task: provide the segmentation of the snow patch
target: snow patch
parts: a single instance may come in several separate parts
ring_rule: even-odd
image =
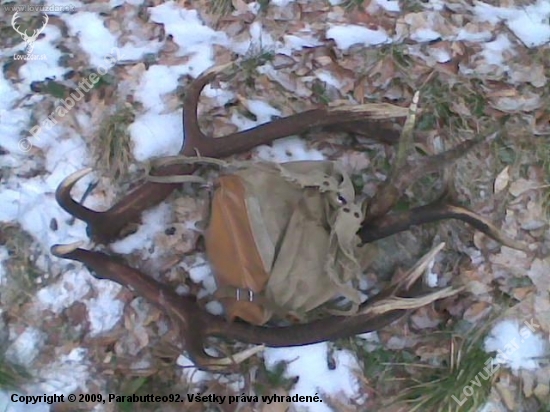
[[[424,29],[419,29],[410,34],[410,38],[415,41],[420,42],[428,42],[436,40],[442,38],[441,34],[436,31],[429,28],[422,28]]]
[[[89,376],[87,358],[87,349],[83,348],[73,348],[69,354],[59,356],[58,360],[44,367],[38,375],[40,383],[32,386],[28,390],[29,394],[66,395],[79,391],[88,392],[86,388],[86,382]]]
[[[90,324],[90,336],[96,336],[102,333],[111,330],[121,318],[124,306],[122,302],[115,298],[123,287],[115,282],[97,280],[94,285],[98,296],[85,302],[88,312],[88,316]]]
[[[155,237],[159,232],[163,232],[169,223],[169,219],[171,215],[171,206],[164,202],[153,208],[145,211],[142,215],[142,221],[136,232],[118,241],[111,244],[112,250],[120,254],[129,254],[135,251],[146,250],[153,247]]]
[[[526,370],[537,370],[540,366],[540,359],[548,354],[548,343],[540,336],[534,333],[534,325],[527,322],[521,323],[516,320],[503,320],[493,327],[490,334],[486,339],[484,343],[486,352],[498,352],[494,359],[494,364],[502,364],[511,368],[513,372],[517,372],[521,369]]]
[[[41,60],[31,60],[25,61],[25,64],[20,67],[19,74],[23,80],[23,83],[27,88],[26,92],[30,92],[29,86],[31,82],[43,80],[48,77],[59,78],[67,72],[68,68],[61,67],[57,64],[62,56],[62,52],[56,46],[61,37],[61,32],[59,28],[50,24],[45,27],[43,34],[45,36],[35,42],[33,53],[35,55],[45,55],[47,59]],[[13,52],[20,50],[17,46]]]
[[[3,74],[0,78],[0,111],[0,119],[2,119],[3,115],[7,115],[7,112],[4,112],[4,110],[12,109],[14,104],[19,97],[19,93],[18,92],[5,77]]]
[[[344,399],[356,396],[359,388],[355,372],[359,369],[359,365],[354,355],[346,350],[340,350],[333,352],[336,369],[330,370],[327,364],[327,356],[328,344],[324,342],[300,347],[276,348],[267,348],[263,351],[265,364],[268,369],[274,369],[279,362],[288,362],[285,374],[288,379],[299,375],[299,380],[290,392],[291,396],[296,394],[310,396],[334,395]],[[298,403],[294,404],[299,407],[304,407],[311,412],[329,412],[333,410],[323,403]]]
[[[508,8],[496,7],[479,1],[475,1],[474,12],[481,21],[486,21],[495,24],[503,20],[510,30],[528,47],[538,47],[550,42],[550,3],[546,0],[538,0],[537,3],[517,8]]]
[[[135,94],[136,100],[142,103],[145,109],[153,113],[158,114],[164,112],[164,95],[175,91],[178,85],[178,79],[181,76],[190,72],[185,66],[170,66],[152,65],[148,70],[144,72],[141,78]]]
[[[179,151],[182,145],[183,139],[182,112],[179,111],[168,114],[157,114],[150,112],[137,116],[135,120],[129,127],[129,133],[133,143],[133,154],[137,161],[145,161],[154,157],[172,155],[176,155]]]
[[[500,33],[494,41],[490,42],[484,44],[484,49],[482,53],[488,64],[497,65],[501,65],[504,63],[502,53],[507,50],[510,50],[512,45],[506,35]]]
[[[274,142],[271,146],[263,145],[256,148],[255,153],[258,158],[263,160],[276,162],[280,163],[292,161],[313,160],[325,160],[324,154],[318,150],[311,148],[309,148],[303,139],[296,137],[287,137],[289,138],[280,139]]]
[[[376,0],[376,3],[387,11],[394,12],[399,12],[400,10],[399,1],[393,0]]]
[[[327,30],[326,37],[330,39],[334,39],[338,48],[345,50],[349,49],[353,45],[361,44],[366,46],[371,45],[377,45],[391,42],[390,38],[383,29],[376,30],[372,30],[362,26],[356,25],[333,25]]]
[[[163,24],[167,34],[172,35],[175,42],[180,48],[180,56],[193,56],[188,63],[190,73],[195,77],[210,67],[214,64],[212,46],[216,44],[221,45],[228,45],[229,42],[226,33],[216,31],[205,25],[200,19],[196,10],[186,9],[180,6],[173,1],[169,1],[158,6],[148,8],[151,21]]]
[[[9,255],[8,251],[6,247],[2,246],[1,248],[0,246],[0,285],[4,285],[6,281],[6,271],[4,266],[4,262],[8,260],[9,256]]]
[[[37,329],[29,326],[25,328],[25,330],[15,338],[6,351],[6,357],[15,363],[25,366],[30,366],[39,353],[45,341],[46,337],[44,333]],[[13,331],[9,331],[11,336]]]
[[[88,54],[90,63],[94,68],[105,67],[110,67],[112,64],[107,57],[113,54],[117,46],[117,39],[105,26],[105,22],[97,13],[89,12],[80,12],[70,15],[63,15],[62,18],[65,22],[69,30],[69,35],[77,37],[81,48]]]
[[[55,313],[59,313],[70,306],[77,301],[81,300],[90,290],[89,279],[89,271],[84,268],[78,271],[72,271],[64,273],[58,281],[54,284],[46,287],[37,292],[36,297],[40,306],[44,309],[48,309]]]

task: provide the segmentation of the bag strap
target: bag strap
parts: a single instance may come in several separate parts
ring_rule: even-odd
[[[214,296],[217,299],[233,299],[237,301],[254,303],[270,311],[280,317],[284,317],[293,313],[284,309],[276,304],[261,292],[255,292],[247,288],[226,285],[220,287],[215,291]]]

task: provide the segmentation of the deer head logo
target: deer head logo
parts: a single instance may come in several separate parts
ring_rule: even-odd
[[[43,16],[43,22],[42,26],[38,29],[33,30],[33,35],[28,35],[26,30],[22,33],[17,25],[18,11],[13,16],[12,21],[12,25],[15,31],[20,34],[24,42],[26,43],[25,52],[27,55],[33,52],[35,42],[40,33],[43,31],[47,24],[49,19],[48,15],[45,13],[41,13]]]

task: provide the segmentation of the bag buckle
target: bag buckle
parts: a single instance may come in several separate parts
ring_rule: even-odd
[[[249,289],[244,289],[248,292],[247,294],[248,296],[241,296],[243,295],[242,291],[244,290],[240,288],[236,288],[236,300],[239,301],[244,301],[253,302],[254,300],[254,293],[253,291]],[[248,299],[245,298],[248,297]]]

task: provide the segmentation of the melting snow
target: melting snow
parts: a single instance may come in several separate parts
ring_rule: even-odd
[[[105,22],[97,13],[87,12],[80,12],[70,15],[64,15],[63,19],[66,23],[69,29],[69,35],[79,39],[79,43],[83,49],[88,55],[90,60],[90,64],[95,68],[106,65],[105,58],[114,50],[117,45],[117,39],[105,26]]]
[[[353,354],[346,350],[339,350],[334,352],[335,369],[330,369],[327,363],[327,356],[328,344],[325,342],[301,347],[277,348],[267,348],[263,351],[266,368],[273,369],[280,362],[288,362],[285,374],[287,378],[299,377],[297,384],[291,389],[290,396],[295,394],[309,396],[338,395],[342,398],[351,398],[357,394],[358,386],[356,373],[360,370],[357,360]],[[307,407],[318,412],[330,412],[334,410],[322,403],[296,403],[297,406]],[[308,371],[307,375],[303,371]]]
[[[176,155],[179,151],[182,145],[183,126],[182,125],[182,114],[180,110],[178,112],[167,114],[146,113],[137,117],[133,124],[129,128],[129,132],[133,142],[133,154],[137,161],[144,161],[157,156]]]
[[[516,320],[504,320],[495,325],[490,334],[485,341],[485,350],[488,352],[497,352],[494,361],[497,364],[502,364],[508,366],[515,372],[521,369],[528,370],[534,370],[540,367],[540,358],[548,355],[548,343],[540,335],[536,333],[536,323],[532,323],[526,322],[521,324]]]
[[[500,21],[504,21],[510,30],[528,47],[533,47],[540,46],[550,41],[550,26],[549,22],[550,16],[550,3],[546,0],[538,0],[536,3],[516,8],[508,8],[496,7],[479,1],[475,2],[474,11],[481,20],[495,24]]]
[[[391,40],[386,33],[382,29],[378,30],[372,30],[362,26],[354,25],[333,25],[327,30],[326,37],[332,39],[334,39],[338,48],[346,50],[352,46],[359,44],[367,46],[372,45],[377,45],[391,42]]]
[[[96,289],[97,297],[89,300],[85,302],[88,310],[88,316],[90,323],[90,332],[91,336],[96,336],[104,332],[111,330],[121,318],[124,306],[122,302],[115,298],[123,287],[113,282],[97,282]]]
[[[376,3],[383,8],[388,11],[393,12],[400,12],[399,1],[395,0],[376,0]]]
[[[6,351],[6,357],[11,360],[16,364],[20,364],[26,366],[30,366],[34,360],[38,355],[46,337],[44,333],[37,329],[32,327],[27,327],[23,332],[16,337]],[[10,339],[12,334],[10,331]]]
[[[39,303],[43,309],[48,309],[56,313],[58,313],[70,306],[75,302],[81,300],[90,290],[90,286],[88,281],[89,273],[86,269],[82,268],[83,269],[65,272],[58,281],[52,285],[42,288],[36,295]]]
[[[192,56],[187,65],[190,73],[194,78],[214,64],[212,46],[215,44],[226,45],[228,42],[227,35],[222,32],[218,32],[205,25],[200,19],[196,10],[182,8],[172,1],[148,9],[150,13],[152,21],[163,24],[167,34],[173,35],[174,40],[180,47],[180,52],[182,56]]]

